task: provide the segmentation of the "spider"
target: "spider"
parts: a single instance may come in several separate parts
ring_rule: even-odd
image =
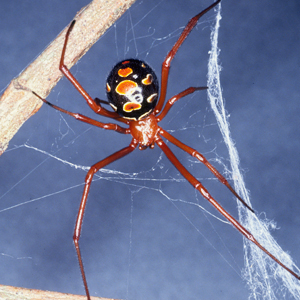
[[[126,59],[116,64],[107,78],[106,89],[108,101],[92,98],[83,88],[63,62],[70,34],[75,24],[75,20],[73,20],[67,31],[60,61],[59,69],[70,81],[78,91],[85,99],[87,103],[94,112],[100,115],[128,125],[127,129],[114,123],[105,123],[92,119],[81,114],[71,112],[52,104],[34,92],[32,93],[38,97],[45,103],[57,110],[73,117],[78,120],[108,130],[112,130],[124,134],[130,134],[132,138],[129,145],[91,166],[86,176],[84,189],[75,226],[73,238],[87,298],[91,300],[79,245],[84,212],[90,188],[94,174],[102,168],[134,151],[137,147],[141,150],[152,149],[157,145],[187,181],[207,200],[244,236],[251,241],[281,266],[300,281],[300,276],[286,266],[264,248],[253,236],[249,231],[245,228],[220,205],[197,179],[183,166],[163,140],[164,138],[204,164],[221,183],[225,185],[242,204],[254,214],[253,208],[249,207],[230,185],[226,179],[212,166],[202,154],[181,142],[162,128],[158,124],[167,114],[176,101],[198,90],[205,90],[209,87],[190,87],[169,99],[164,106],[167,89],[169,71],[171,63],[181,45],[203,15],[216,6],[222,0],[218,0],[189,20],[186,26],[175,44],[169,52],[162,64],[161,79],[161,88],[160,95],[158,80],[153,70],[143,61],[135,59]],[[101,106],[101,103],[110,105],[114,111],[108,110]]]

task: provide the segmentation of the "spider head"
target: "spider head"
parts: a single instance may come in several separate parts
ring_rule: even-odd
[[[140,120],[149,115],[153,110],[156,105],[158,94],[158,81],[154,72],[145,62],[134,59],[129,59],[120,62],[113,68],[108,77],[106,85],[107,95],[108,100],[112,108],[122,117],[126,119],[136,120]]]

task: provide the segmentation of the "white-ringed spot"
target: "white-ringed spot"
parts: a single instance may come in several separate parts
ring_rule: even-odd
[[[138,87],[137,83],[133,82],[135,81],[127,80],[123,80],[125,81],[120,82],[116,88],[116,92],[121,95],[125,95],[131,92],[129,91]]]
[[[134,110],[138,110],[142,107],[141,104],[134,102],[128,102],[123,105],[123,110],[126,112],[130,112]]]
[[[121,77],[126,77],[133,73],[133,70],[130,68],[128,67],[124,69],[119,69],[118,71],[118,75]]]
[[[134,117],[127,117],[123,116],[124,119],[137,121],[138,120]]]
[[[142,83],[145,85],[150,85],[151,84],[153,80],[153,76],[151,74],[147,74],[146,77],[147,78],[142,79]]]
[[[142,120],[142,119],[150,114],[152,110],[149,110],[149,111],[145,113],[138,118],[138,120]]]
[[[157,97],[157,93],[155,93],[151,95],[147,98],[147,102],[149,103],[152,103],[156,98]]]

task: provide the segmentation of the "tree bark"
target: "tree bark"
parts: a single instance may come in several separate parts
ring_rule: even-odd
[[[22,288],[0,285],[0,299],[11,300],[52,300],[50,299],[57,300],[86,300],[86,296],[81,296],[77,295],[54,292],[38,290]],[[96,297],[91,297],[92,300],[115,300],[113,299],[104,298]]]

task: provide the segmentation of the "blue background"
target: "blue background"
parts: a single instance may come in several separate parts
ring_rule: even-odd
[[[241,276],[243,265],[242,237],[235,229],[209,216],[192,205],[168,201],[174,199],[202,203],[210,212],[216,213],[180,176],[157,147],[153,150],[137,151],[112,165],[107,169],[137,175],[138,180],[129,180],[118,174],[98,174],[105,178],[92,184],[80,242],[91,294],[104,297],[135,299],[248,299],[249,292]],[[222,67],[221,80],[233,138],[240,156],[242,170],[254,209],[260,214],[276,221],[279,228],[272,233],[280,245],[289,252],[299,266],[299,227],[300,223],[299,186],[300,177],[299,140],[300,120],[299,88],[300,1],[263,0],[258,2],[225,0],[222,4],[222,17],[219,44],[221,50],[220,59]],[[18,132],[0,159],[0,266],[0,283],[10,285],[72,293],[84,293],[72,239],[73,229],[83,187],[85,172],[73,168],[42,153],[24,147],[25,143],[74,164],[89,166],[130,143],[130,138],[78,122],[44,105]],[[163,59],[190,18],[210,4],[210,1],[142,1],[138,0],[130,9],[100,40],[72,70],[80,82],[93,97],[105,98],[105,79],[113,65],[125,57],[144,59],[159,73]],[[0,88],[4,91],[6,85],[26,67],[72,19],[77,11],[90,1],[63,1],[11,1],[1,1],[0,18],[0,63],[1,69]],[[229,167],[228,156],[206,98],[206,92],[200,91],[176,104],[161,125],[179,139],[203,153],[223,173],[225,168],[216,159]],[[210,29],[213,13],[209,12],[200,22],[179,51],[172,64],[168,94],[168,98],[189,86],[206,85]],[[176,155],[211,192],[228,211],[237,217],[236,204],[231,195],[201,166],[185,154],[175,150]],[[64,78],[52,91],[47,100],[66,109],[99,119],[87,106],[76,90]],[[30,200],[36,201],[8,210],[4,209]],[[135,39],[132,34],[133,23]]]

